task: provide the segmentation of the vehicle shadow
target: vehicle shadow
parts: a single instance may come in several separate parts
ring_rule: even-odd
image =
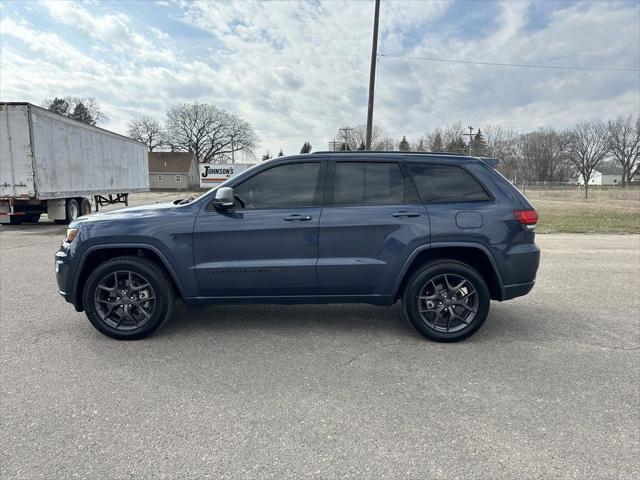
[[[0,233],[5,233],[18,232],[22,234],[53,235],[63,235],[68,227],[65,225],[60,225],[56,224],[52,221],[45,221],[47,220],[36,223],[27,223],[15,225],[3,224],[0,227]]]
[[[173,317],[154,337],[176,336],[211,336],[257,331],[280,334],[290,336],[353,334],[361,334],[366,331],[370,334],[423,341],[423,339],[403,317],[401,303],[386,307],[361,304],[298,305],[217,305],[199,309],[188,309],[180,302],[176,302]],[[501,339],[509,341],[520,341],[536,335],[539,325],[524,308],[513,308],[505,309],[502,304],[490,312],[489,317],[479,332],[462,343],[493,342]]]
[[[399,304],[388,307],[380,307],[362,304],[298,305],[217,305],[199,309],[188,309],[180,302],[176,302],[172,319],[155,336],[176,335],[186,335],[193,336],[250,331],[278,332],[293,336],[303,336],[311,333],[330,332],[334,334],[351,332],[352,333],[366,331],[406,336],[416,336],[415,332],[402,316],[401,308]]]

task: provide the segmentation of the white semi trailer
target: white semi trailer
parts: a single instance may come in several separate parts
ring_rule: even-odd
[[[28,103],[0,103],[0,223],[37,222],[43,212],[57,223],[67,223],[80,216],[91,212],[92,198],[97,212],[99,205],[114,203],[128,203],[128,193],[149,191],[148,159],[147,146],[121,135],[74,120]]]

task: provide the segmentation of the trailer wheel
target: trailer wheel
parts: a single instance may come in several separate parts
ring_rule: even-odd
[[[25,216],[25,222],[32,223],[38,223],[40,219],[41,215],[41,213],[30,213],[26,215]]]
[[[68,222],[75,221],[80,215],[81,217],[80,210],[80,206],[78,200],[74,198],[70,199],[67,199],[66,209],[67,217]]]
[[[79,199],[73,198],[67,198],[65,201],[65,210],[66,218],[62,219],[55,219],[54,222],[60,225],[64,224],[68,224],[73,221],[77,219],[80,215],[80,206]]]
[[[80,207],[81,215],[89,215],[91,212],[91,205],[90,201],[86,198],[82,198],[80,201]]]

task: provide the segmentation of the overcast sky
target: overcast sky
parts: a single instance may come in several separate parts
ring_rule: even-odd
[[[141,113],[162,118],[168,107],[179,102],[207,102],[240,114],[254,126],[260,138],[260,152],[284,150],[285,154],[297,153],[307,139],[315,149],[325,149],[339,126],[365,124],[373,13],[373,2],[175,2],[171,1],[65,2],[14,1],[1,3],[0,94],[2,101],[28,101],[40,104],[44,98],[69,95],[94,96],[110,119],[102,126],[123,133],[130,118]],[[458,1],[381,1],[379,53],[413,57],[585,67],[640,68],[640,9],[638,1],[508,1],[504,2]],[[636,72],[531,69],[443,63],[382,57],[379,61],[374,122],[393,135],[417,138],[429,129],[459,120],[475,127],[496,124],[525,131],[544,126],[564,127],[586,118],[612,116],[640,111],[640,74]]]

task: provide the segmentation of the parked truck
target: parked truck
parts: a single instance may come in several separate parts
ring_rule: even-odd
[[[110,131],[77,121],[28,103],[0,103],[0,223],[37,222],[43,213],[56,222],[64,224],[91,212],[93,202],[97,211],[100,206],[113,203],[123,203],[128,206],[128,193],[149,191],[148,161],[146,145]]]

